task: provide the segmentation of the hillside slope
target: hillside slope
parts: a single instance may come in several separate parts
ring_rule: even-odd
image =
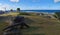
[[[60,22],[59,24],[58,20],[54,19],[45,18],[41,16],[29,16],[26,18],[30,18],[26,21],[28,25],[28,22],[31,27],[32,28],[30,28],[24,32],[25,34],[30,35],[28,34],[32,35],[36,35],[34,34],[38,35],[42,34],[40,35],[60,35]],[[25,33],[26,31],[27,33]],[[27,31],[28,31],[29,32],[27,32]]]
[[[29,29],[22,29],[22,31],[23,35],[60,35],[60,22],[59,24],[58,20],[54,19],[45,18],[41,16],[23,16],[27,19],[25,20],[26,22],[30,27]],[[0,26],[0,35],[2,33],[2,29],[8,25],[8,24],[3,22],[3,24],[1,21]]]

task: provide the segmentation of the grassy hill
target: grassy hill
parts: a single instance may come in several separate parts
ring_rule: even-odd
[[[60,21],[59,23],[57,19],[53,19],[45,18],[42,16],[23,16],[27,19],[25,20],[26,22],[30,27],[29,29],[23,29],[21,30],[23,35],[60,35]],[[0,35],[2,35],[2,31],[3,33],[2,29],[6,27],[7,25],[8,27],[8,23],[4,22],[0,22]]]

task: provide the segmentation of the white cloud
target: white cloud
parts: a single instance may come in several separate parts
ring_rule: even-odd
[[[4,4],[0,3],[0,10],[5,10],[6,7],[6,11],[7,10],[11,9],[11,6],[7,4]]]
[[[60,0],[54,0],[55,3],[60,2]]]
[[[19,2],[19,0],[9,0],[12,2]]]

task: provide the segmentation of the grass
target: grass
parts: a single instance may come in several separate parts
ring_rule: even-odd
[[[10,15],[15,16],[20,13],[14,12],[9,12],[11,13],[1,14],[0,16],[6,16]]]
[[[57,22],[59,21],[55,19],[51,19],[45,18],[41,16],[24,16],[26,19],[26,23],[31,27],[28,29],[22,29],[22,33],[25,35],[60,35],[60,22]],[[3,35],[1,34],[3,29],[3,28],[7,26],[8,24],[4,22],[1,22],[0,25],[0,35]]]
[[[39,29],[41,27],[32,27],[34,26],[30,27],[30,28],[26,30],[26,29],[23,31],[27,32],[31,32]]]
[[[0,35],[4,34],[3,33],[3,29],[8,26],[8,23],[2,22],[0,22]]]
[[[24,34],[27,35],[46,35],[43,33],[39,33],[41,34]]]

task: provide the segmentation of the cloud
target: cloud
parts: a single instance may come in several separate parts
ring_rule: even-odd
[[[54,0],[55,3],[60,2],[60,0]]]
[[[5,10],[6,7],[6,11],[7,10],[11,9],[11,6],[8,4],[4,4],[0,3],[0,10]]]
[[[12,2],[19,2],[19,0],[9,0]]]

